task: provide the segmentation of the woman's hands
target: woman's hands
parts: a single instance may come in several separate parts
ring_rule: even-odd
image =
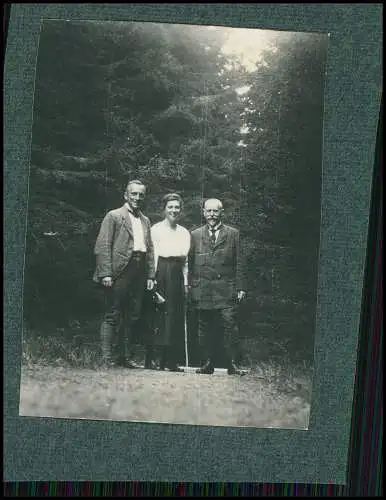
[[[156,281],[152,279],[148,279],[147,282],[147,289],[148,291],[152,291],[154,288],[156,284]]]

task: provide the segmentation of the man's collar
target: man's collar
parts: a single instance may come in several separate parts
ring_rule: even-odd
[[[134,212],[128,203],[129,202],[125,202],[125,206],[130,213],[135,217],[139,217],[140,215],[140,210],[139,210],[136,212]]]
[[[207,226],[209,230],[210,231],[215,231],[215,232],[219,230],[221,228],[222,224],[221,220],[217,225],[212,228],[208,225]]]

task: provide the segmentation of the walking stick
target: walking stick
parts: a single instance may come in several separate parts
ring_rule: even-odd
[[[184,308],[184,323],[185,343],[185,366],[187,370],[189,366],[188,350],[188,346],[187,323],[187,306],[185,303]]]

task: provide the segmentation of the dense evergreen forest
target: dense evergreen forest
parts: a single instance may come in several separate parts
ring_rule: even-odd
[[[129,179],[139,178],[149,185],[145,211],[153,223],[161,219],[160,199],[167,192],[178,191],[185,200],[182,224],[191,229],[201,223],[201,204],[203,197],[219,197],[224,203],[226,221],[241,230],[247,273],[248,298],[242,307],[241,330],[246,338],[275,339],[305,358],[312,356],[317,277],[322,163],[322,124],[326,39],[323,35],[277,33],[252,70],[244,65],[241,56],[227,54],[222,50],[230,30],[159,24],[50,21],[43,23],[37,61],[30,177],[24,308],[26,335],[55,335],[58,331],[70,337],[77,331],[96,338],[102,299],[92,282],[94,263],[93,248],[100,223],[107,210],[120,206],[125,185]]]

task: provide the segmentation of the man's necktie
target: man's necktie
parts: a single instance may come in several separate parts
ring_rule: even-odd
[[[212,244],[214,245],[216,241],[216,230],[214,230],[210,229],[210,239]]]

